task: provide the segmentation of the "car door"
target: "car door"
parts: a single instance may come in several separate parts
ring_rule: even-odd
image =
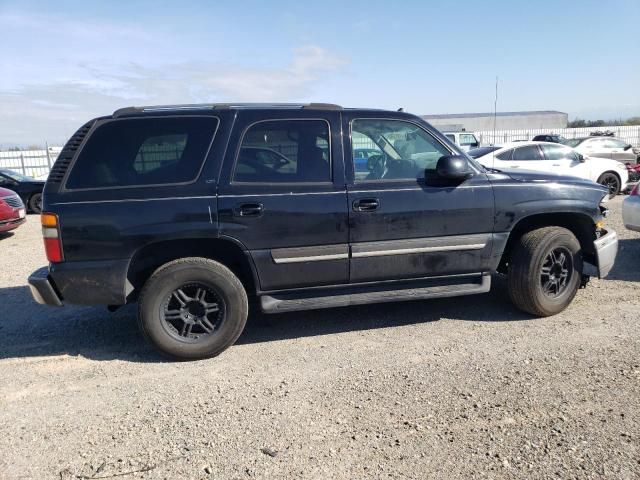
[[[219,189],[219,218],[221,235],[238,243],[249,252],[258,274],[261,292],[298,287],[348,283],[348,219],[339,116],[337,112],[323,111],[288,110],[266,117],[261,111],[239,111],[226,155]]]
[[[590,179],[590,171],[586,162],[581,162],[577,152],[566,146],[551,144],[540,144],[544,159],[549,168],[547,171],[559,174],[583,178]]]
[[[585,155],[589,156],[602,158],[606,158],[611,159],[611,154],[610,150],[606,144],[606,139],[597,137],[584,140],[580,146],[580,151]]]
[[[605,146],[609,149],[610,153],[610,158],[623,163],[628,162],[636,163],[636,155],[634,154],[632,149],[627,142],[614,138],[606,138]]]
[[[503,160],[501,166],[496,168],[516,169],[542,171],[550,171],[550,166],[543,156],[537,144],[530,144],[514,148],[512,152],[511,157],[507,160]]]
[[[380,280],[403,279],[482,272],[487,270],[491,256],[494,204],[492,188],[485,175],[478,167],[469,179],[456,183],[446,183],[436,178],[435,171],[438,158],[452,153],[443,138],[426,125],[412,118],[370,117],[353,113],[344,113],[343,130],[350,133],[345,138],[345,151],[349,160],[347,169],[351,256],[350,281],[356,283]],[[355,170],[352,151],[366,147],[379,150],[380,154],[369,158],[369,172],[362,173]]]

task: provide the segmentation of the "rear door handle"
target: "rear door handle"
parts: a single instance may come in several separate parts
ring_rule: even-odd
[[[245,217],[254,217],[259,216],[263,213],[264,207],[262,203],[247,203],[239,205],[236,209],[234,213],[238,216]]]
[[[510,165],[510,168],[515,168],[513,169],[518,168],[519,168],[519,165]]]
[[[365,198],[363,199],[355,200],[353,203],[353,210],[363,212],[373,211],[379,208],[380,204],[379,200],[376,198]]]

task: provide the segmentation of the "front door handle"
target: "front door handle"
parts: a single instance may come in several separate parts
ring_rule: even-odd
[[[519,168],[519,165],[510,165],[509,169],[510,168],[515,168],[513,169]]]
[[[356,211],[365,212],[377,210],[381,204],[377,198],[365,198],[363,199],[355,200],[353,203],[353,209]]]
[[[263,204],[259,203],[246,203],[238,206],[235,212],[237,216],[246,217],[253,217],[260,216],[263,212],[264,208]]]

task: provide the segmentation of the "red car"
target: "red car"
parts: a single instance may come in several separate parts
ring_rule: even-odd
[[[6,232],[14,229],[26,222],[26,211],[21,199],[16,193],[8,189],[0,188],[0,232]]]

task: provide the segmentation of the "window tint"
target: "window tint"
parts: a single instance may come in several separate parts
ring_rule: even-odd
[[[123,119],[106,123],[98,127],[91,136],[82,150],[69,176],[66,187],[72,189],[120,187],[183,183],[195,180],[201,168],[219,120],[212,117],[183,117],[174,118]]]
[[[278,120],[260,122],[250,127],[243,136],[233,177],[233,181],[264,183],[331,182],[331,170],[328,122],[321,120]]]
[[[356,182],[373,180],[424,179],[426,170],[435,171],[438,158],[451,153],[428,133],[416,125],[408,122],[395,120],[357,119],[352,121],[352,155],[354,162],[355,178]],[[365,143],[373,145],[379,150],[377,154],[369,156],[365,172],[358,165],[356,150]]]
[[[510,160],[513,153],[513,149],[509,149],[496,155],[495,158],[499,159],[500,160]]]
[[[541,160],[543,159],[537,145],[528,145],[526,146],[515,148],[512,158],[513,161]]]
[[[542,149],[544,156],[547,160],[569,160],[571,161],[578,160],[576,153],[570,148],[562,146],[550,145],[540,145],[541,150]]]

